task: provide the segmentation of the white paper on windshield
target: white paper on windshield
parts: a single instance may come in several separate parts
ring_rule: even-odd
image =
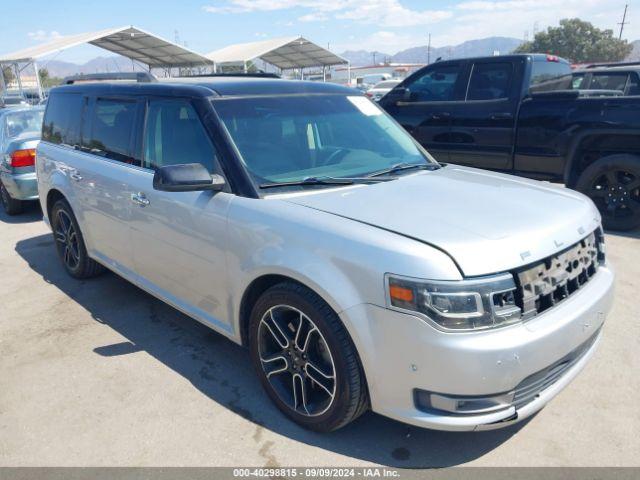
[[[355,106],[364,114],[368,116],[376,116],[382,114],[381,110],[369,100],[365,97],[359,96],[347,96],[348,100]]]

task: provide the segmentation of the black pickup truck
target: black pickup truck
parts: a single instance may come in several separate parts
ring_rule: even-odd
[[[620,92],[604,90],[574,90],[570,65],[563,59],[551,55],[523,54],[436,62],[414,73],[381,99],[380,105],[394,117],[438,160],[499,171],[539,179],[561,182],[590,196],[601,211],[605,228],[628,230],[640,226],[640,96],[622,96]]]

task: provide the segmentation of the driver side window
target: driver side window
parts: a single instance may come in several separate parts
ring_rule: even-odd
[[[444,65],[429,70],[406,86],[408,93],[408,101],[413,102],[436,101],[453,101],[455,88],[461,69],[461,65]]]
[[[178,100],[151,100],[148,105],[147,118],[144,137],[144,156],[143,167],[151,169],[155,169],[169,165],[200,163],[213,173],[216,165],[216,151],[200,120],[194,108],[188,101]]]

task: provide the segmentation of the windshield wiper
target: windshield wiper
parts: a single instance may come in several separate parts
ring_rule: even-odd
[[[346,177],[342,178],[336,177],[308,177],[298,181],[279,182],[259,184],[259,189],[265,189],[292,186],[304,186],[327,185],[349,185],[356,184],[377,183],[393,179],[376,179],[369,177]]]
[[[402,171],[411,169],[432,170],[436,170],[440,168],[440,165],[433,163],[412,163],[404,162],[402,163],[398,163],[387,169],[376,172],[369,175],[371,177],[375,177],[387,175],[397,173]]]

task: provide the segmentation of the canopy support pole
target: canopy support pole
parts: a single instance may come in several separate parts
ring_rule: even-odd
[[[347,64],[347,69],[348,79],[347,86],[351,86],[351,66],[349,61]]]
[[[6,92],[7,89],[4,77],[4,64],[0,63],[0,92]]]
[[[44,98],[42,86],[39,72],[37,63],[35,60],[33,63],[33,67],[35,71],[36,84],[38,93],[38,96],[40,101],[44,100]]]
[[[13,64],[15,72],[19,90],[21,96],[24,96],[24,93],[21,78],[21,71],[18,66],[18,62]]]

